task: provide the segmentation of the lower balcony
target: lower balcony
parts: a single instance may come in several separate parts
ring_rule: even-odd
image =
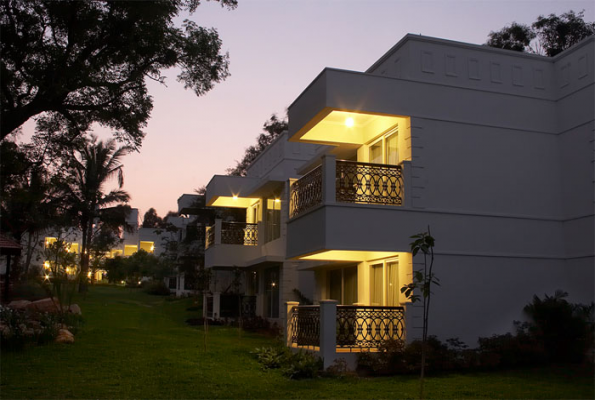
[[[287,347],[317,352],[324,360],[325,368],[333,363],[337,358],[346,357],[346,353],[355,353],[377,351],[383,344],[393,340],[405,340],[405,307],[351,306],[338,305],[334,300],[321,301],[321,306],[300,306],[293,302],[287,302],[287,316],[286,337]]]
[[[206,227],[205,238],[205,267],[209,268],[221,266],[225,267],[236,266],[244,266],[246,261],[258,258],[260,254],[258,239],[258,224],[239,222],[227,222],[217,219],[214,225]]]

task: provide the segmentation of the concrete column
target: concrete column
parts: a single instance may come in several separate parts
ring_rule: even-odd
[[[323,204],[334,204],[336,201],[336,159],[335,155],[326,155],[322,157],[322,178],[323,182],[322,193],[322,200]]]
[[[412,183],[411,162],[409,161],[403,161],[402,164],[403,188],[402,189],[403,194],[402,203],[402,207],[410,208],[411,206]]]
[[[213,319],[217,319],[220,318],[220,292],[217,292],[213,293]]]
[[[215,223],[214,227],[215,231],[214,236],[214,245],[218,245],[221,244],[221,236],[222,224],[222,220],[220,219],[215,219]]]
[[[291,330],[290,321],[291,321],[292,311],[293,307],[298,306],[300,302],[293,301],[289,301],[285,303],[286,305],[286,310],[285,325],[286,329],[284,331],[285,338],[285,342],[288,347],[292,347],[291,338],[293,335],[293,331]]]
[[[320,303],[320,355],[323,360],[323,365],[324,369],[332,365],[336,357],[336,328],[337,300],[322,300]]]

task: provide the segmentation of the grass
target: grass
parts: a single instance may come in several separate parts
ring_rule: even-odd
[[[78,299],[86,321],[72,346],[55,344],[28,348],[23,352],[1,352],[0,398],[4,399],[73,398],[370,398],[416,398],[418,391],[418,380],[412,376],[381,378],[322,378],[304,381],[293,381],[283,377],[278,370],[263,371],[250,352],[257,347],[270,345],[272,339],[244,332],[240,338],[237,329],[225,327],[209,327],[207,352],[203,347],[203,329],[184,325],[185,318],[198,316],[185,310],[193,305],[190,299],[171,300],[146,294],[134,289],[96,286],[91,288],[85,299]],[[593,398],[594,391],[592,371],[584,371],[577,367],[556,367],[485,373],[457,374],[427,378],[427,398],[542,398],[556,399]]]

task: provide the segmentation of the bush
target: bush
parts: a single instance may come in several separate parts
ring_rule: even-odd
[[[593,346],[593,339],[594,325],[593,320],[594,304],[586,305],[569,303],[566,299],[568,293],[559,290],[552,296],[545,295],[543,300],[534,295],[531,303],[523,308],[530,321],[527,326],[529,334],[542,345],[550,361],[557,362],[567,362],[576,363],[585,360],[587,353]]]
[[[301,350],[290,355],[283,369],[283,375],[291,379],[308,379],[317,377],[323,368],[323,364],[321,358],[315,356],[309,353],[303,352]]]
[[[11,298],[16,299],[23,299],[33,301],[41,299],[47,297],[45,291],[37,279],[29,279],[29,280],[17,282],[11,287],[10,292]]]
[[[170,290],[162,280],[155,280],[153,281],[149,281],[144,287],[145,292],[151,295],[168,296],[170,295]]]
[[[71,331],[76,329],[67,324],[66,318],[77,317],[72,319],[77,321],[76,326],[80,323],[80,316],[74,316],[71,314],[64,314],[46,313],[27,310],[16,310],[9,308],[0,306],[0,342],[3,350],[23,350],[27,344],[42,344],[53,342],[57,336],[58,332],[62,325],[66,325]]]
[[[319,375],[322,369],[322,360],[318,357],[316,357],[311,354],[300,351],[296,353],[292,353],[290,349],[281,345],[274,347],[266,347],[258,348],[253,352],[264,369],[282,369],[283,375],[291,379],[296,379],[313,378]]]

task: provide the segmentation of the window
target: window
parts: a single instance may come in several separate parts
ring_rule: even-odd
[[[124,252],[124,256],[130,256],[137,252],[138,248],[136,245],[125,245]]]
[[[267,201],[266,226],[266,243],[276,239],[280,238],[281,212],[281,200],[278,198],[268,198]]]
[[[78,254],[79,252],[79,244],[77,243],[69,243],[67,246],[67,250],[69,253],[73,253]]]
[[[148,253],[153,253],[154,251],[154,242],[146,241],[141,241],[140,244],[140,249],[145,251]]]
[[[376,306],[382,306],[384,302],[383,301],[383,264],[382,263],[371,266],[371,270],[370,284],[371,296],[371,305]]]
[[[265,270],[265,308],[265,316],[269,318],[279,318],[279,267],[273,267]]]
[[[331,299],[337,300],[339,304],[348,305],[352,305],[357,302],[357,266],[333,270],[329,272],[329,294]]]
[[[45,240],[45,248],[49,248],[49,246],[57,241],[57,238],[53,237],[46,237]]]
[[[387,269],[387,306],[399,306],[399,296],[400,290],[398,276],[398,261],[390,261],[386,263]]]
[[[369,163],[397,165],[399,163],[398,150],[398,128],[396,127],[385,134],[379,139],[369,145]]]

